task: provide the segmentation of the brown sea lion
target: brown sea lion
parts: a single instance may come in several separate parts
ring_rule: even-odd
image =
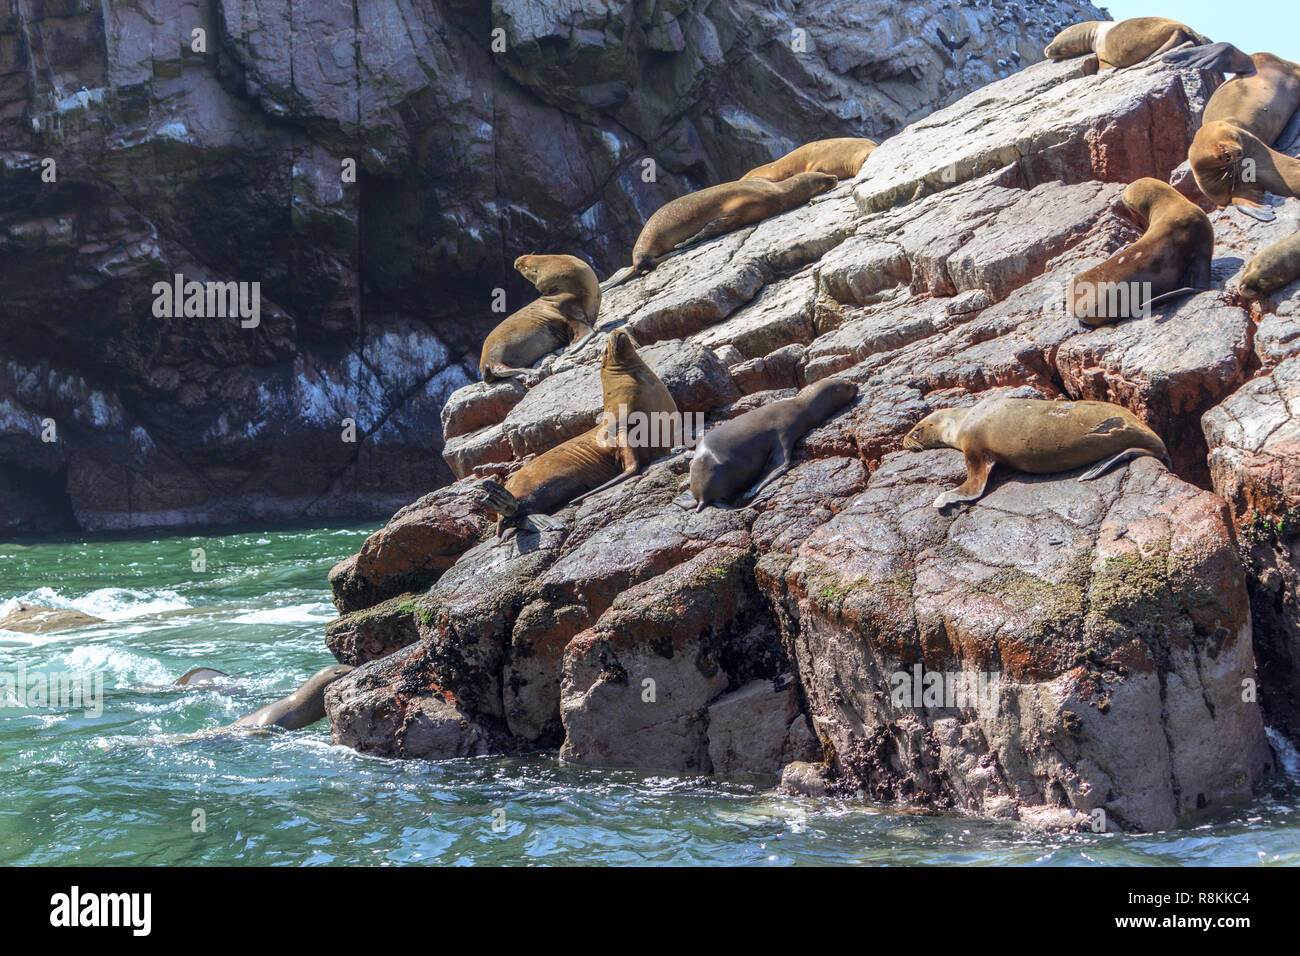
[[[618,328],[607,339],[601,361],[602,422],[589,431],[568,440],[537,457],[510,476],[504,485],[490,478],[479,484],[487,506],[498,513],[497,536],[508,526],[539,530],[553,524],[544,515],[565,504],[575,503],[626,479],[643,465],[671,449],[681,438],[681,420],[674,400],[664,384],[638,354],[631,334]]]
[[[1125,408],[1108,402],[1090,401],[1062,402],[992,396],[969,408],[944,409],[929,414],[908,433],[902,444],[911,451],[951,446],[964,452],[968,478],[960,487],[937,496],[932,506],[939,509],[955,501],[974,501],[983,495],[991,469],[998,462],[1027,473],[1044,474],[1066,471],[1094,462],[1100,463],[1077,477],[1080,481],[1092,480],[1121,463],[1140,456],[1151,455],[1169,464],[1168,453],[1160,437]]]
[[[581,345],[592,333],[599,309],[601,292],[597,277],[589,265],[577,257],[565,255],[529,255],[518,256],[514,267],[537,287],[542,296],[510,315],[490,332],[482,347],[479,368],[484,382],[526,374],[528,366],[558,348]]]
[[[818,172],[831,174],[840,179],[850,179],[856,177],[863,164],[878,144],[870,139],[841,137],[814,141],[803,145],[778,159],[751,169],[741,179],[761,178],[773,181],[782,181],[802,172]]]
[[[712,503],[749,502],[765,487],[789,470],[794,447],[806,433],[853,400],[858,392],[856,384],[829,377],[803,389],[795,397],[770,403],[722,423],[707,433],[697,449],[690,466],[690,490],[675,500],[677,504],[700,511]]]
[[[1144,236],[1102,263],[1076,276],[1071,282],[1069,301],[1071,314],[1085,325],[1096,326],[1146,313],[1158,302],[1210,288],[1214,237],[1213,226],[1203,211],[1168,184],[1152,178],[1142,178],[1129,185],[1121,195],[1121,203],[1145,228]]]
[[[1277,145],[1277,140],[1290,118],[1300,107],[1300,65],[1268,53],[1245,54],[1230,43],[1218,43],[1165,54],[1164,59],[1180,67],[1201,69],[1238,74],[1218,87],[1208,101],[1202,116],[1202,123],[1227,122],[1247,131],[1269,146]]]
[[[1189,162],[1199,188],[1212,201],[1221,206],[1231,205],[1261,221],[1272,221],[1276,215],[1265,202],[1265,190],[1280,196],[1300,196],[1300,161],[1273,150],[1255,135],[1229,122],[1215,121],[1204,124],[1197,132],[1189,149]]]
[[[324,693],[329,684],[351,672],[355,668],[349,665],[333,664],[320,669],[294,692],[241,718],[222,730],[269,728],[273,726],[288,730],[296,730],[314,723],[325,716]]]
[[[1060,32],[1043,51],[1048,59],[1058,60],[1097,53],[1100,69],[1114,69],[1130,66],[1172,50],[1185,43],[1208,44],[1208,39],[1180,22],[1160,17],[1140,17],[1117,22],[1103,21],[1089,21],[1075,24]]]
[[[1256,299],[1264,297],[1300,277],[1300,232],[1268,246],[1252,257],[1236,287],[1238,294],[1247,299]]]
[[[838,181],[834,175],[818,172],[803,172],[777,182],[757,178],[725,183],[700,190],[666,203],[649,217],[634,246],[632,268],[633,273],[650,271],[667,255],[675,250],[727,233],[794,208],[834,187]]]
[[[208,684],[217,684],[237,680],[226,673],[214,669],[203,667],[196,667],[188,671],[174,682],[176,686],[194,686]]]

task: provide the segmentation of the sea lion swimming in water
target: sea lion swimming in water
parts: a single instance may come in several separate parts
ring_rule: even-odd
[[[526,374],[529,366],[552,351],[568,346],[578,347],[591,336],[598,314],[601,297],[600,285],[594,272],[588,264],[573,255],[529,255],[518,256],[514,267],[537,287],[542,296],[510,315],[491,331],[484,341],[479,364],[482,379],[488,382]]]
[[[1164,441],[1127,409],[1109,402],[1087,401],[1062,402],[992,396],[969,408],[944,409],[929,414],[906,435],[903,447],[913,451],[944,447],[957,448],[964,453],[968,479],[959,487],[938,496],[932,506],[940,509],[953,502],[977,500],[984,493],[993,465],[1000,463],[1031,474],[1047,474],[1071,470],[1095,462],[1100,462],[1077,478],[1081,481],[1093,480],[1117,465],[1139,456],[1151,456],[1170,464]]]
[[[1300,232],[1268,246],[1256,254],[1248,263],[1241,278],[1237,283],[1236,290],[1241,297],[1252,300],[1264,297],[1300,277]]]
[[[1296,195],[1300,185],[1300,166],[1291,158],[1272,149],[1300,105],[1300,65],[1265,52],[1247,55],[1229,43],[1218,43],[1165,54],[1164,59],[1180,67],[1237,74],[1217,88],[1211,96],[1202,115],[1202,125],[1189,150],[1189,162],[1200,190],[1219,206],[1234,205],[1239,211],[1265,221],[1272,221],[1276,215],[1263,202],[1264,188],[1283,196]],[[1250,159],[1257,169],[1242,164]]]
[[[806,433],[853,400],[858,394],[857,385],[840,379],[828,378],[807,387],[792,398],[777,401],[754,409],[722,423],[707,433],[697,449],[690,466],[690,490],[675,499],[675,503],[688,508],[694,505],[697,512],[717,502],[749,502],[765,487],[789,470],[794,446]]]
[[[536,531],[554,524],[545,514],[565,504],[577,503],[624,480],[645,464],[671,449],[680,437],[681,421],[675,401],[661,380],[640,357],[631,334],[618,328],[607,339],[601,361],[602,419],[599,425],[543,453],[509,476],[504,485],[493,479],[486,479],[479,485],[486,506],[499,514],[496,531],[499,538],[507,525]]]
[[[863,164],[878,144],[870,139],[842,137],[814,141],[803,145],[776,160],[751,169],[741,177],[741,181],[754,178],[781,181],[799,173],[808,172],[818,172],[831,174],[841,180],[855,178]]]
[[[1102,263],[1076,276],[1069,287],[1070,313],[1083,324],[1095,326],[1148,313],[1151,306],[1174,297],[1190,294],[1210,288],[1214,240],[1213,226],[1203,211],[1167,184],[1153,178],[1142,178],[1129,185],[1121,195],[1121,203],[1146,228],[1143,236]]]
[[[355,669],[352,665],[332,664],[321,669],[314,674],[294,692],[239,719],[221,730],[225,731],[277,727],[287,730],[296,730],[316,722],[325,716],[324,701],[325,689],[332,683]]]
[[[236,679],[221,671],[204,667],[196,667],[188,671],[173,683],[177,686],[195,686],[215,684],[235,681]]]
[[[1180,22],[1162,17],[1140,17],[1116,22],[1106,21],[1088,21],[1075,24],[1061,31],[1043,51],[1048,59],[1059,60],[1096,53],[1100,69],[1116,69],[1130,66],[1172,50],[1185,43],[1208,44],[1208,39]]]
[[[607,291],[635,275],[651,271],[665,258],[676,250],[725,234],[802,205],[812,198],[833,188],[838,182],[837,176],[819,172],[801,172],[776,182],[762,178],[750,178],[709,187],[672,200],[658,209],[647,221],[634,245],[632,266],[607,280],[603,287]]]

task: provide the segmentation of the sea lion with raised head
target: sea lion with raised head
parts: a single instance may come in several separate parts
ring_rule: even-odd
[[[828,378],[804,388],[796,396],[756,408],[720,424],[706,434],[696,451],[690,466],[690,490],[674,500],[676,504],[699,511],[712,504],[751,501],[764,488],[790,469],[794,447],[808,431],[854,400],[858,392],[857,385],[840,379]]]
[[[575,503],[627,479],[645,464],[671,449],[681,438],[681,420],[675,401],[661,380],[638,354],[631,334],[618,328],[607,339],[601,361],[602,421],[591,430],[570,439],[540,455],[511,475],[504,484],[487,478],[479,486],[487,506],[499,515],[496,532],[500,538],[506,526],[522,527],[535,531],[552,524],[545,514],[565,504]]]
[[[1140,17],[1116,22],[1106,21],[1088,21],[1075,24],[1060,32],[1044,50],[1044,55],[1054,61],[1097,53],[1100,69],[1116,69],[1130,66],[1173,50],[1184,43],[1209,44],[1208,39],[1180,22],[1162,17]]]
[[[480,374],[485,382],[526,374],[529,365],[558,348],[581,345],[592,333],[599,310],[601,291],[597,277],[589,265],[577,257],[566,255],[529,255],[517,257],[514,267],[537,287],[542,296],[513,313],[493,329],[484,341],[479,364]]]
[[[834,175],[820,172],[802,172],[777,182],[759,178],[746,179],[705,188],[670,201],[650,216],[634,245],[630,275],[650,271],[666,256],[676,250],[733,231],[794,208],[833,188],[839,180]]]
[[[354,670],[351,665],[333,664],[320,669],[291,694],[259,709],[241,718],[221,731],[277,727],[287,730],[296,730],[316,722],[325,716],[324,697],[325,690],[330,684]]]
[[[1196,133],[1188,153],[1189,162],[1198,186],[1210,201],[1222,206],[1232,205],[1245,213],[1264,222],[1277,218],[1265,201],[1265,191],[1281,196],[1300,196],[1300,161],[1273,150],[1251,132],[1224,120],[1205,123]]]
[[[1236,290],[1241,297],[1252,300],[1264,297],[1300,277],[1300,232],[1268,246],[1256,254],[1248,263],[1241,278],[1237,283]]]
[[[1047,474],[1071,470],[1095,462],[1100,462],[1077,478],[1082,481],[1095,479],[1117,465],[1140,456],[1153,456],[1169,464],[1168,454],[1162,439],[1125,408],[1108,402],[1090,401],[1061,402],[992,396],[971,407],[939,410],[925,417],[904,437],[904,447],[913,451],[943,447],[957,448],[964,453],[968,479],[959,487],[938,496],[932,506],[940,509],[953,502],[977,500],[984,492],[993,466],[1000,463],[1031,474]]]
[[[831,174],[842,180],[856,177],[863,164],[878,144],[870,139],[842,137],[814,141],[803,145],[776,160],[751,169],[741,177],[741,181],[758,178],[774,181],[781,181],[803,172],[818,172]]]
[[[1086,325],[1095,326],[1148,313],[1152,306],[1162,301],[1210,288],[1214,238],[1213,227],[1205,213],[1171,186],[1153,178],[1142,178],[1127,186],[1119,201],[1145,228],[1143,236],[1102,263],[1074,277],[1068,296],[1071,315]]]

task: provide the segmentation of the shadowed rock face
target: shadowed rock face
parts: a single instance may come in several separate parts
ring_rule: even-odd
[[[500,315],[489,310],[494,288],[503,288],[511,312],[536,294],[509,266],[521,252],[584,254],[604,274],[623,264],[644,220],[669,198],[736,176],[810,139],[841,135],[882,137],[959,95],[1038,59],[1043,42],[1068,20],[1098,15],[1086,2],[966,7],[945,0],[903,12],[883,0],[819,3],[793,13],[756,0],[671,0],[667,3],[395,0],[352,3],[267,0],[22,3],[0,14],[0,439],[0,528],[11,533],[382,514],[449,480],[438,417],[450,393],[471,381],[478,345]],[[248,329],[232,318],[157,318],[152,287],[179,274],[189,281],[260,282],[260,323]],[[451,461],[502,461],[499,443],[481,441]],[[752,276],[730,293],[733,308],[757,290]],[[54,421],[58,440],[42,439],[46,420]],[[476,419],[457,416],[458,427],[477,432]]]
[[[1299,686],[1293,440],[1296,288],[1284,289],[1249,312],[1221,290],[1188,297],[1150,316],[1090,330],[1064,313],[1066,283],[1141,235],[1116,204],[1127,180],[1147,174],[1187,182],[1178,168],[1215,77],[1156,66],[1094,77],[1086,62],[1035,65],[899,133],[885,188],[867,173],[807,206],[689,250],[608,293],[599,332],[626,325],[712,423],[737,416],[834,374],[859,384],[858,400],[803,437],[792,470],[743,510],[688,513],[670,503],[687,483],[683,452],[557,516],[561,527],[503,542],[431,536],[430,564],[453,562],[420,599],[413,645],[361,667],[330,692],[335,739],[378,753],[435,758],[484,748],[558,747],[564,761],[703,774],[782,773],[787,785],[1058,827],[1161,828],[1248,793],[1272,766],[1263,720],[1295,737]],[[940,514],[930,503],[965,477],[960,451],[902,452],[902,436],[927,413],[994,395],[1107,400],[1127,407],[1167,439],[1175,469],[1145,458],[1090,482],[998,470],[981,501]],[[446,406],[460,480],[408,513],[433,528],[466,514],[479,476],[508,474],[526,456],[594,415],[598,340],[574,354],[540,362],[525,387],[466,386]],[[1234,218],[1217,212],[1216,284],[1228,282],[1282,227]],[[950,126],[978,130],[972,154],[1006,164],[926,179],[954,140]],[[389,551],[400,516],[348,562]],[[1278,220],[1300,215],[1300,200],[1285,200]],[[936,679],[953,695],[925,696]]]

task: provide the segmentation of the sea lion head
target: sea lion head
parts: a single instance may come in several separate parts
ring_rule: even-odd
[[[930,414],[910,430],[903,440],[904,449],[915,451],[945,447],[956,447],[956,432],[961,419],[965,417],[967,409],[941,409]]]
[[[1159,202],[1182,197],[1170,184],[1150,177],[1146,177],[1136,180],[1124,189],[1119,201],[1144,229],[1148,227],[1153,208]]]
[[[800,397],[806,397],[809,408],[814,410],[814,419],[820,422],[854,400],[858,394],[858,386],[854,383],[841,379],[827,378],[807,387]]]
[[[643,363],[637,352],[635,340],[630,332],[621,328],[612,331],[606,341],[601,362],[601,368],[608,368]]]
[[[1043,51],[1046,58],[1053,60],[1069,58],[1092,52],[1093,33],[1100,21],[1087,21],[1072,25],[1059,32]]]
[[[1266,286],[1265,278],[1256,267],[1256,263],[1252,261],[1236,285],[1235,290],[1238,295],[1244,299],[1252,300],[1261,298],[1272,290]]]
[[[835,175],[823,172],[814,171],[799,173],[784,181],[781,185],[788,185],[791,191],[800,194],[807,198],[821,194],[835,188],[839,181]]]
[[[583,297],[599,294],[599,282],[594,272],[588,264],[575,256],[554,254],[524,254],[515,259],[514,268],[536,287],[543,296],[567,294]]]

